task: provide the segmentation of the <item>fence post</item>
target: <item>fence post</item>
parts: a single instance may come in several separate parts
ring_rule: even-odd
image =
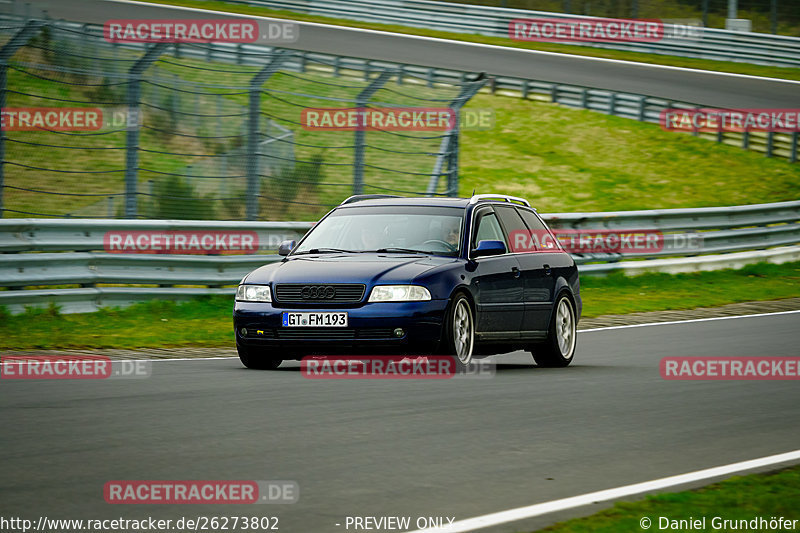
[[[703,27],[708,27],[709,2],[709,0],[702,0],[702,21]]]
[[[354,134],[354,163],[353,186],[353,194],[355,195],[363,193],[364,158],[365,144],[364,118],[362,112],[366,106],[368,101],[374,93],[384,85],[395,73],[393,70],[384,70],[381,74],[359,93],[356,99],[356,106],[359,113],[359,124]]]
[[[772,34],[777,34],[777,0],[771,0],[770,7],[770,26]]]
[[[247,127],[247,151],[246,155],[247,181],[246,220],[257,220],[258,214],[260,184],[258,153],[258,134],[260,114],[260,99],[261,85],[273,74],[279,69],[281,65],[290,54],[286,51],[280,51],[275,54],[270,62],[251,79],[249,91],[249,103]]]
[[[158,43],[151,47],[129,70],[128,97],[128,118],[126,146],[125,197],[125,205],[124,214],[125,218],[137,218],[137,192],[139,137],[141,120],[139,103],[141,92],[141,78],[143,73],[161,54],[168,45],[164,43]],[[136,120],[135,124],[130,123],[131,119]]]
[[[6,108],[7,76],[8,60],[13,56],[16,51],[27,43],[31,37],[38,33],[43,25],[42,21],[28,21],[20,31],[15,34],[0,50],[0,109]],[[5,152],[5,130],[2,125],[2,121],[0,121],[0,218],[4,217],[4,206],[3,202],[4,192],[4,174]]]
[[[455,122],[449,134],[443,138],[426,193],[427,196],[433,196],[437,190],[445,160],[448,166],[446,195],[454,197],[458,195],[458,158],[460,130],[460,112],[463,105],[477,93],[489,80],[482,74],[477,79],[462,85],[458,96],[451,101],[449,107],[454,112]]]

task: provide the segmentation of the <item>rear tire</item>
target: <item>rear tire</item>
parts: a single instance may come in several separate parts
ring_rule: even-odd
[[[533,345],[531,351],[534,359],[539,367],[567,367],[573,360],[577,341],[576,318],[574,306],[567,293],[561,293],[557,300],[549,328],[547,340],[540,344]]]
[[[274,370],[278,368],[282,361],[281,359],[269,357],[262,353],[237,345],[237,351],[241,362],[247,369],[268,370]]]

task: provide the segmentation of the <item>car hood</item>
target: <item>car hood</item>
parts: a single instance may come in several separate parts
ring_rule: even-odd
[[[271,283],[364,283],[368,284],[383,283],[407,283],[434,267],[456,261],[450,257],[397,254],[370,254],[328,254],[316,256],[306,256],[290,257],[283,261],[263,266],[250,273],[244,280],[248,283],[266,284]]]

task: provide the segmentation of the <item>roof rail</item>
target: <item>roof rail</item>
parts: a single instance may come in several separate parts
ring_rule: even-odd
[[[343,205],[360,201],[365,200],[373,199],[390,198],[401,198],[401,196],[394,195],[378,194],[363,194],[361,195],[353,195],[342,201],[340,205]]]
[[[530,203],[526,200],[522,198],[511,196],[499,194],[479,194],[477,195],[473,195],[470,199],[470,204],[474,204],[480,201],[500,201],[519,204],[530,208]]]

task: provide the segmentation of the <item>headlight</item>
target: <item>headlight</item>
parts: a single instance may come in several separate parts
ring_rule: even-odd
[[[270,287],[263,285],[239,285],[237,289],[236,300],[239,301],[262,302],[272,302]]]
[[[431,300],[431,294],[425,287],[413,285],[387,285],[383,286],[376,286],[372,289],[368,302],[387,302],[410,301],[426,301]]]

